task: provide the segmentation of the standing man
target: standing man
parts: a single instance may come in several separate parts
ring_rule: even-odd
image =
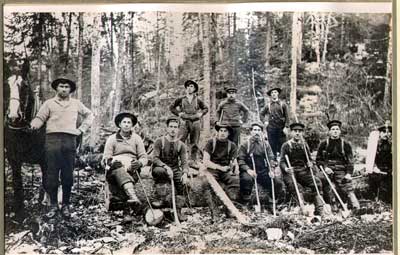
[[[242,124],[247,122],[248,117],[249,113],[249,109],[240,101],[236,97],[237,89],[233,87],[226,88],[227,95],[227,99],[223,101],[218,105],[217,112],[217,116],[219,121],[228,125],[231,127],[232,131],[229,136],[228,139],[235,143],[236,146],[239,146],[240,138],[240,132]],[[243,116],[242,118],[241,113]]]
[[[379,134],[379,138],[375,161],[375,165],[373,171],[369,176],[369,183],[371,192],[373,197],[377,197],[386,202],[392,204],[392,181],[393,183],[392,175],[393,177],[392,170],[392,128],[388,123],[378,128]]]
[[[266,94],[272,98],[270,100],[260,113],[260,118],[264,123],[267,129],[267,132],[269,143],[275,156],[277,156],[277,154],[280,150],[282,145],[285,141],[285,133],[289,123],[288,112],[288,107],[285,102],[279,99],[279,94],[283,91],[279,88],[271,88]],[[264,120],[266,115],[266,120]]]
[[[266,204],[266,209],[272,211],[272,185],[271,178],[274,178],[275,190],[277,191],[281,191],[283,186],[281,181],[277,178],[275,178],[274,169],[277,165],[277,163],[268,142],[263,139],[263,124],[259,122],[255,122],[251,124],[251,136],[247,142],[241,144],[239,151],[238,161],[240,173],[240,194],[242,203],[247,205],[250,203],[252,190],[255,183],[254,178],[257,178],[257,183],[263,190],[267,191],[266,196],[267,194],[266,201],[263,203]],[[268,161],[271,165],[272,170],[269,167]],[[254,165],[252,164],[254,159]]]
[[[184,205],[185,200],[184,195],[184,185],[187,183],[189,171],[186,146],[183,142],[178,139],[178,134],[180,123],[179,117],[171,117],[166,120],[167,128],[167,134],[164,136],[159,138],[155,141],[154,148],[152,155],[153,165],[152,174],[156,187],[156,191],[160,190],[157,186],[165,183],[170,184],[172,178],[175,186],[177,196],[176,198],[177,202],[178,216],[180,220],[187,220],[181,213],[181,209]],[[153,205],[157,207],[162,207],[164,199],[160,198],[160,200],[153,202]],[[166,200],[171,202],[171,198]]]
[[[333,120],[328,122],[327,126],[329,130],[329,137],[324,141],[320,143],[317,154],[316,161],[319,166],[323,166],[325,171],[337,188],[339,193],[341,196],[346,195],[353,209],[359,209],[360,207],[358,200],[355,195],[353,187],[351,175],[354,169],[353,160],[353,154],[351,145],[340,136],[342,123],[337,120]]]
[[[201,124],[201,119],[208,111],[208,106],[205,105],[203,101],[198,98],[197,94],[198,88],[198,84],[191,80],[187,80],[184,85],[186,91],[186,95],[175,100],[173,104],[170,107],[170,111],[175,115],[180,117],[184,121],[181,131],[180,140],[185,143],[188,137],[189,139],[189,144],[191,153],[190,158],[191,160],[196,161],[197,159],[197,153],[199,149],[199,143]]]
[[[283,174],[283,178],[288,190],[292,194],[296,194],[295,184],[291,175],[295,175],[294,176],[298,185],[301,200],[304,201],[304,197],[302,191],[304,192],[303,188],[309,188],[314,196],[315,212],[316,215],[320,215],[323,211],[323,201],[318,195],[316,191],[317,188],[322,197],[323,193],[321,180],[314,174],[315,181],[316,185],[315,186],[310,170],[315,166],[307,160],[306,152],[311,156],[308,146],[302,138],[305,126],[301,123],[292,123],[290,127],[292,138],[283,144],[281,150],[280,166]],[[286,156],[288,156],[291,168],[286,161]]]
[[[88,130],[92,122],[93,117],[91,111],[78,100],[70,97],[70,94],[76,90],[76,83],[66,78],[60,78],[53,81],[51,86],[57,93],[55,97],[46,101],[42,106],[36,116],[31,122],[31,128],[35,131],[46,123],[46,142],[45,146],[46,152],[46,159],[48,167],[47,182],[47,191],[49,192],[51,205],[48,217],[53,217],[58,213],[57,198],[57,193],[59,184],[60,172],[63,195],[62,208],[61,212],[66,218],[70,217],[70,196],[73,183],[73,173],[76,154],[76,138]],[[78,116],[84,117],[81,125],[77,127]]]

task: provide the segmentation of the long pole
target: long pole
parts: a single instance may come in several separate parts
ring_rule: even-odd
[[[260,119],[260,115],[258,102],[255,88],[254,70],[254,68],[252,68],[252,87],[255,100],[257,113],[257,117],[258,121]]]
[[[275,196],[274,181],[274,177],[271,177],[270,175],[271,183],[272,192],[273,206],[273,215],[276,216],[276,205]],[[264,153],[266,158],[266,163],[267,161],[268,168],[271,173],[272,169],[271,166],[267,153],[267,151],[265,143],[263,144],[264,149]]]
[[[257,176],[254,177],[255,187],[256,199],[257,203],[256,212],[260,212],[261,210],[261,205],[259,197],[258,187],[257,182]],[[252,153],[250,156],[252,160],[253,169],[256,173],[255,163],[254,158]]]

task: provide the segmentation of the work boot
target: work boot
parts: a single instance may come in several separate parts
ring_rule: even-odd
[[[71,214],[70,210],[70,206],[67,204],[65,205],[63,205],[61,209],[61,211],[62,215],[66,218],[70,218]]]
[[[123,187],[123,188],[125,192],[128,197],[127,202],[129,204],[135,204],[140,205],[141,203],[141,202],[136,195],[134,188],[134,186],[132,182],[127,182]]]
[[[315,204],[314,202],[315,206],[315,213],[313,214],[318,215],[322,215],[323,213],[323,209],[324,209],[323,205],[324,205],[322,200],[321,199],[317,194],[314,198]]]
[[[46,217],[50,219],[50,218],[54,218],[58,213],[58,208],[57,204],[52,204],[50,207],[49,211],[47,212]]]
[[[177,209],[177,212],[178,218],[180,222],[185,221],[187,221],[187,217],[186,215],[182,213],[182,209]]]
[[[352,205],[352,209],[354,210],[358,210],[360,209],[360,205],[358,200],[354,192],[352,191],[348,193],[348,197],[351,204]]]

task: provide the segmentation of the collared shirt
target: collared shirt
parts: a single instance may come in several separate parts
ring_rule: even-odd
[[[78,135],[86,131],[90,126],[92,122],[93,118],[92,112],[78,100],[73,98],[69,98],[68,100],[63,100],[56,96],[48,100],[42,105],[39,111],[36,116],[32,122],[39,122],[41,127],[46,122],[46,133],[65,133],[74,135]],[[78,117],[83,117],[82,123],[78,128]]]
[[[237,127],[241,126],[242,122],[244,123],[247,122],[248,117],[249,113],[249,110],[243,103],[236,99],[230,100],[232,99],[226,99],[219,104],[217,110],[218,119],[220,119],[222,114],[222,118],[221,122],[228,124],[232,126]],[[243,117],[240,115],[243,114]]]
[[[135,133],[131,133],[131,136],[128,138],[123,138],[119,131],[111,136],[107,139],[105,146],[103,155],[103,159],[108,159],[118,155],[126,155],[130,156],[134,160],[139,160],[143,165],[147,165],[148,160],[147,157],[143,142],[140,136]]]
[[[289,122],[288,113],[288,108],[286,104],[282,101],[280,100],[272,101],[272,100],[261,110],[260,115],[260,120],[264,122],[265,117],[263,116],[266,116],[268,121],[268,127],[273,128],[281,128],[288,127]]]

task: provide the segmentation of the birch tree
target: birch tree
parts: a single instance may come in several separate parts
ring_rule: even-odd
[[[302,24],[301,19],[301,14],[297,12],[293,12],[292,25],[292,33],[291,56],[292,61],[291,66],[291,74],[290,78],[291,82],[290,101],[290,104],[291,114],[295,116],[296,112],[297,102],[296,92],[297,88],[297,73],[298,51],[298,47],[301,47],[301,43],[300,38],[301,29],[300,29]]]
[[[204,87],[204,103],[209,106],[210,104],[210,84],[211,80],[210,75],[210,41],[209,37],[210,33],[210,18],[209,14],[200,14],[200,19],[201,27],[200,31],[201,35],[203,52],[204,64],[203,73],[204,71],[204,83],[203,81]],[[204,117],[203,127],[208,133],[210,129],[210,110]]]
[[[116,78],[115,85],[116,83],[115,92],[114,110],[113,117],[117,115],[120,112],[121,108],[121,96],[123,84],[123,78],[126,52],[125,47],[125,23],[124,14],[120,12],[120,22],[119,27],[120,29],[118,35],[117,34],[118,53],[117,61],[116,66]]]
[[[77,76],[78,76],[77,83],[77,98],[82,101],[82,89],[83,71],[83,59],[84,55],[83,48],[83,28],[84,24],[83,17],[84,13],[80,12],[78,18],[78,65]]]
[[[384,92],[384,105],[388,107],[389,107],[391,103],[391,99],[390,94],[391,88],[392,60],[392,17],[390,17],[389,26],[388,46],[387,60],[386,69],[386,78]]]

